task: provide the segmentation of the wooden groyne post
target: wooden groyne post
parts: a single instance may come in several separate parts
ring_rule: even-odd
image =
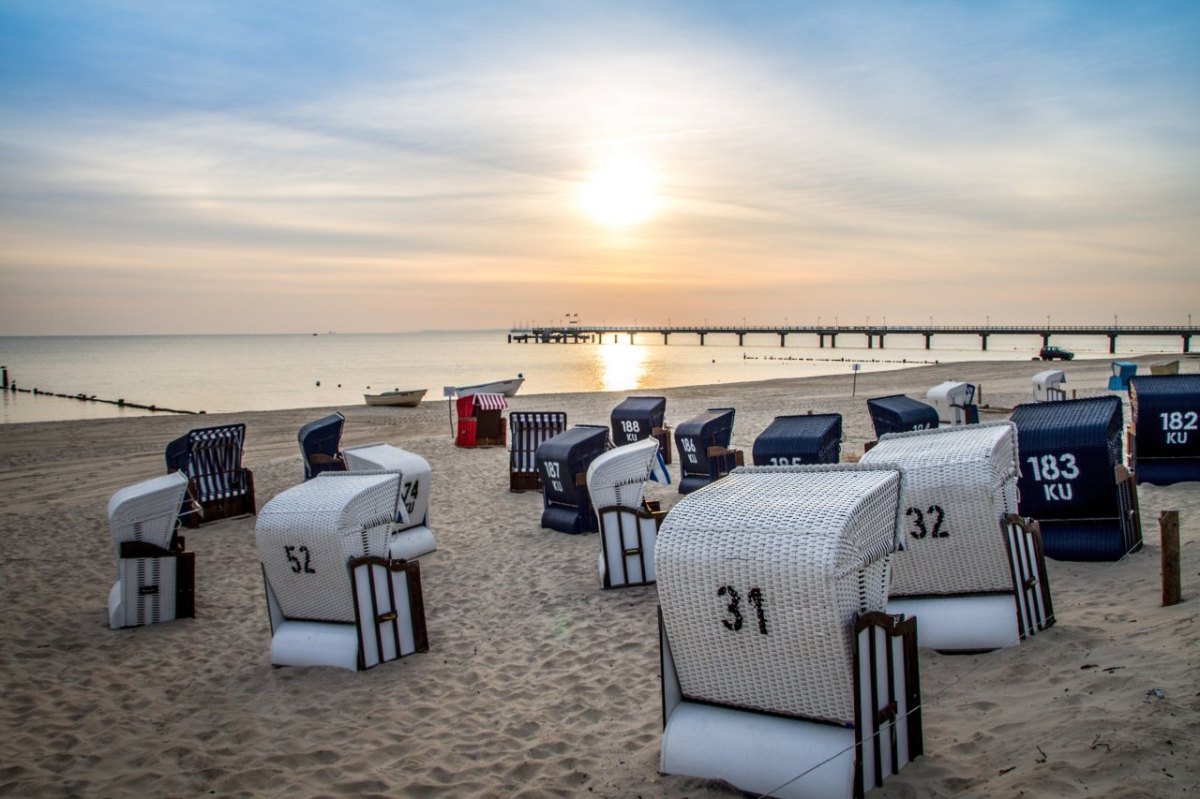
[[[5,366],[0,366],[0,372],[2,372],[2,376],[3,390],[7,391],[9,387],[9,381],[7,367]]]
[[[1166,607],[1177,604],[1181,601],[1180,551],[1179,530],[1179,513],[1173,509],[1160,512],[1161,559],[1162,577],[1162,606]]]

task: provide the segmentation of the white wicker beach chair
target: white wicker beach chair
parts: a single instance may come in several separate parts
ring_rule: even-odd
[[[117,560],[117,580],[110,590],[108,602],[109,622],[112,629],[131,627],[194,616],[194,553],[183,552],[183,539],[176,536],[177,520],[188,488],[188,477],[181,472],[176,472],[122,488],[113,494],[106,507]]]
[[[1065,373],[1061,370],[1045,370],[1035,375],[1032,379],[1034,400],[1038,402],[1061,401],[1067,398],[1066,391],[1061,387],[1066,380]]]
[[[659,445],[657,438],[647,437],[639,441],[604,452],[593,460],[587,470],[587,485],[598,520],[601,537],[601,549],[598,560],[598,573],[601,587],[608,588],[650,584],[655,582],[654,551],[658,529],[665,514],[655,503],[649,505],[644,498],[646,483],[658,459]]]
[[[1011,646],[1054,623],[1039,534],[1034,530],[1017,535],[1006,517],[1017,512],[1017,433],[1011,421],[885,435],[862,459],[863,463],[897,464],[906,470],[905,525],[909,547],[894,558],[888,611],[918,617],[920,645],[948,651],[979,651]],[[1045,609],[1028,623],[1024,613],[1027,576],[1014,567],[1023,561],[1034,564],[1038,607]],[[1028,553],[1013,560],[1010,549]]]
[[[922,751],[915,622],[885,615],[890,554],[900,545],[899,520],[904,474],[897,467],[846,465],[742,468],[680,500],[663,523],[656,546],[665,721],[660,766],[663,773],[724,780],[744,791],[780,797],[852,797],[880,783]]]
[[[976,386],[969,383],[953,381],[946,381],[929,389],[925,399],[937,410],[940,425],[963,425],[977,423],[979,420],[978,407],[975,403]]]
[[[348,470],[354,472],[385,471],[401,473],[401,487],[403,502],[389,540],[387,554],[388,558],[413,560],[436,550],[436,540],[429,526],[428,512],[432,476],[430,464],[420,455],[383,443],[379,443],[345,449],[343,454]]]
[[[256,540],[263,569],[272,632],[271,663],[280,666],[328,665],[357,671],[428,648],[418,562],[387,558],[392,525],[403,505],[400,474],[388,473],[325,472],[276,496],[263,509],[256,524]]]

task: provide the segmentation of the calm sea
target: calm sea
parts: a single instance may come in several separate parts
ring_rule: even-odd
[[[229,412],[362,404],[364,393],[395,389],[427,388],[426,400],[441,400],[443,386],[475,384],[524,374],[523,394],[594,391],[635,391],[669,387],[845,373],[857,362],[865,372],[930,363],[987,359],[1028,360],[1040,347],[1039,337],[994,336],[982,353],[977,336],[938,335],[928,351],[921,336],[889,335],[886,349],[867,349],[864,337],[841,335],[836,349],[818,347],[815,336],[789,335],[787,347],[781,349],[777,335],[749,335],[740,348],[734,335],[710,335],[701,347],[697,337],[677,333],[666,347],[657,335],[641,334],[633,346],[624,335],[614,344],[610,335],[603,344],[509,344],[506,330],[375,334],[69,337],[0,337],[0,363],[20,388],[193,411]],[[0,423],[138,416],[149,412],[101,403],[8,391],[0,393]],[[1075,351],[1080,358],[1109,358],[1106,338],[1055,336],[1052,343]],[[1119,353],[1179,352],[1179,342],[1173,338],[1119,338]]]

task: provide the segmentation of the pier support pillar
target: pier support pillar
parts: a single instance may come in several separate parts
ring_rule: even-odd
[[[831,348],[836,348],[836,343],[837,333],[831,333],[830,336]]]
[[[1109,342],[1109,354],[1115,354],[1116,350],[1116,344],[1117,334],[1108,334]]]
[[[7,391],[9,387],[9,379],[6,365],[5,366],[0,367],[0,372],[2,372],[2,380],[3,390]],[[1186,337],[1185,339],[1185,352],[1186,350]]]
[[[629,334],[629,342],[632,346],[635,342],[635,335],[632,331]]]
[[[1182,353],[1190,353],[1190,334],[1183,334],[1182,337]]]
[[[704,347],[705,341],[705,332],[701,332],[699,333],[700,339],[700,345]]]
[[[825,338],[824,334],[818,334],[819,336],[819,348],[824,348],[825,346]]]
[[[664,346],[668,345],[669,341],[669,333],[665,332],[663,332],[663,344]]]
[[[868,349],[873,349],[874,345],[874,338],[872,334],[868,333],[867,336],[867,341]]]
[[[925,342],[925,349],[927,350],[931,349],[931,344],[932,334],[927,333],[924,334]]]
[[[981,351],[987,351],[988,347],[988,333],[980,333],[981,343]]]
[[[738,332],[738,336],[739,346],[740,347],[744,346],[744,332]]]
[[[785,348],[786,344],[786,333],[780,331],[780,346]]]
[[[879,334],[879,348],[884,350],[885,346],[885,334]]]
[[[1042,346],[1044,347],[1049,345],[1050,335],[1049,333],[1041,333],[1042,342]]]

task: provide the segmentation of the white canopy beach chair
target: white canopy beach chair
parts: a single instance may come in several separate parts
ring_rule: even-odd
[[[358,671],[428,648],[418,563],[386,557],[393,523],[403,508],[399,473],[325,472],[274,497],[263,509],[256,524],[256,540],[262,565],[272,632],[271,663],[280,666],[332,666]]]
[[[664,469],[659,457],[659,444],[656,438],[649,437],[602,453],[589,464],[586,477],[588,490],[598,519],[601,538],[601,550],[598,561],[598,573],[601,586],[607,588],[649,584],[655,582],[654,551],[658,528],[665,514],[656,503],[648,504],[644,498],[646,483],[655,469]]]
[[[978,407],[975,403],[976,386],[969,383],[954,381],[946,381],[929,389],[925,398],[937,411],[940,425],[965,425],[979,422]]]
[[[428,512],[432,475],[430,464],[421,456],[385,443],[378,443],[345,449],[343,454],[348,470],[354,472],[382,471],[400,473],[401,479],[402,505],[389,539],[387,554],[388,558],[412,560],[436,550],[436,540],[429,526]]]
[[[843,465],[742,468],[680,500],[663,523],[656,548],[665,718],[660,767],[663,773],[723,780],[746,792],[782,797],[851,797],[877,785],[923,751],[914,622],[885,615],[890,555],[903,541],[898,532],[903,473],[894,467]]]
[[[1057,401],[1066,400],[1066,391],[1060,387],[1066,382],[1065,373],[1061,370],[1051,370],[1041,371],[1033,377],[1033,392],[1034,400],[1040,402]]]
[[[183,552],[183,539],[176,536],[177,520],[188,488],[188,477],[179,471],[119,489],[112,495],[106,508],[117,561],[117,580],[111,588],[108,601],[109,623],[112,629],[131,627],[194,616],[194,553]]]
[[[946,651],[980,651],[1012,646],[1054,623],[1039,532],[1025,523],[1007,518],[1017,512],[1017,433],[1011,421],[885,435],[862,459],[862,463],[895,464],[903,468],[907,476],[903,523],[909,546],[894,558],[888,611],[917,617],[920,645]]]

